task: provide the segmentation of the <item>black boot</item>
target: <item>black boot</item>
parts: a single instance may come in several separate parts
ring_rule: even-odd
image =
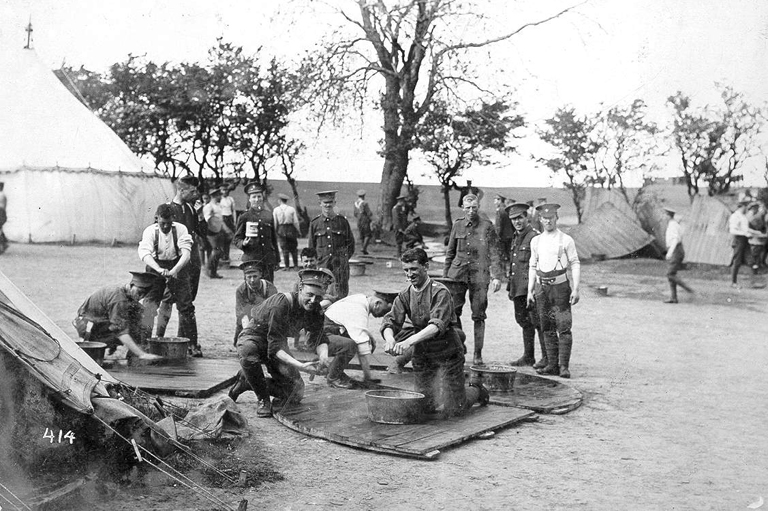
[[[569,336],[562,336],[559,341],[559,362],[560,376],[563,378],[570,378],[571,376],[569,369],[569,364],[572,346],[572,338]]]
[[[535,369],[542,369],[548,365],[548,359],[545,341],[542,333],[540,329],[536,329],[540,344],[541,354],[539,361],[534,364],[533,367]]]
[[[557,333],[553,332],[551,333],[545,333],[545,338],[547,354],[547,366],[535,371],[539,374],[548,375],[559,375],[559,369],[558,362],[559,358],[558,339]]]
[[[473,365],[484,365],[482,358],[482,349],[484,344],[485,322],[484,320],[475,320],[474,323],[474,352]]]
[[[523,329],[523,335],[524,353],[522,357],[515,361],[510,362],[509,365],[517,367],[526,366],[533,366],[535,363],[534,352],[535,334],[535,330],[533,326],[528,326]]]
[[[674,281],[671,277],[667,280],[669,280],[670,290],[670,298],[664,301],[664,303],[678,303],[677,292],[677,286],[675,280]]]

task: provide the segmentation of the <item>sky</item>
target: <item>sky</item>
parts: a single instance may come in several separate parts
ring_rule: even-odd
[[[508,42],[475,51],[472,58],[486,73],[488,82],[512,91],[530,125],[540,123],[561,106],[571,105],[583,113],[598,111],[600,106],[627,105],[637,98],[645,99],[652,119],[665,124],[670,118],[664,100],[679,89],[689,95],[698,107],[718,101],[716,82],[731,85],[757,106],[768,102],[768,2],[761,0],[591,0],[567,15],[545,25],[524,30]],[[100,71],[130,55],[146,55],[154,61],[201,61],[219,36],[254,52],[258,48],[282,58],[292,59],[344,21],[319,0],[288,0],[267,2],[178,0],[1,0],[3,17],[0,28],[3,44],[24,44],[26,36],[23,28],[31,17],[33,28],[33,48],[52,69],[64,63]],[[362,128],[349,132],[332,132],[318,138],[308,133],[308,150],[299,163],[299,178],[378,182],[383,161],[377,154],[381,120],[376,112],[369,113]],[[562,182],[531,161],[529,155],[542,149],[532,137],[519,145],[520,155],[489,169],[473,169],[466,174],[478,185],[517,186],[557,186]],[[489,12],[487,34],[501,33],[577,2],[547,1],[478,0],[478,4]],[[745,172],[747,184],[764,186],[762,158],[757,158]],[[411,167],[416,182],[426,182],[419,175],[429,170],[417,157]],[[679,175],[676,157],[665,160],[662,175]],[[329,0],[334,6],[355,7],[349,0]]]

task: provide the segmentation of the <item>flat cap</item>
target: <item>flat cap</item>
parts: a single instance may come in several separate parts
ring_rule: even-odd
[[[335,200],[338,190],[328,190],[324,191],[321,191],[316,193],[316,194],[321,201],[328,200]]]
[[[547,198],[545,197],[541,197],[536,199],[539,204],[545,204],[547,202]]]
[[[362,189],[360,189],[357,191],[357,195],[360,196],[365,196],[366,194],[366,190]]]
[[[526,203],[514,203],[506,206],[505,210],[508,214],[510,218],[516,218],[525,214],[527,214],[529,207]]]
[[[671,208],[671,207],[664,206],[663,208],[664,210],[665,211],[674,215],[675,214],[678,212],[676,210]]]
[[[399,293],[399,291],[393,290],[385,290],[376,289],[374,292],[374,296],[381,299],[390,304],[393,303],[395,299]]]
[[[257,182],[254,182],[247,184],[244,189],[244,191],[246,195],[250,195],[254,193],[263,193],[264,191],[263,187]]]
[[[409,195],[407,194],[402,194],[395,198],[398,200],[403,199],[408,199],[409,197]]]
[[[139,272],[131,271],[132,276],[131,282],[135,287],[143,289],[150,289],[162,286],[164,287],[166,282],[165,278],[157,274],[146,272]]]
[[[290,197],[287,195],[283,193],[278,193],[278,198],[282,200],[289,200]]]
[[[540,213],[541,217],[546,218],[552,218],[556,216],[557,212],[561,205],[554,203],[547,203],[539,205],[535,208]]]
[[[503,201],[506,201],[507,199],[507,198],[499,193],[496,193],[495,196],[495,198],[497,198]]]
[[[334,280],[333,274],[326,269],[320,268],[322,269],[306,269],[300,270],[298,274],[301,284],[311,285],[320,287],[326,289]]]
[[[219,188],[214,188],[210,190],[209,190],[208,194],[211,196],[219,196],[222,194],[222,190]]]

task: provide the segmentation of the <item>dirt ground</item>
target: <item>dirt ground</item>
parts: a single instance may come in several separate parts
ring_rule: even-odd
[[[683,295],[677,306],[661,303],[667,290],[662,260],[614,260],[583,265],[582,301],[574,308],[574,347],[571,384],[584,393],[584,406],[564,416],[540,415],[538,421],[499,431],[490,440],[477,440],[444,451],[436,461],[418,461],[352,449],[292,432],[273,419],[257,419],[253,394],[244,395],[238,402],[250,422],[252,436],[237,445],[232,455],[259,457],[281,474],[251,488],[211,489],[216,496],[236,507],[242,497],[250,501],[249,509],[606,509],[743,509],[768,495],[768,446],[766,431],[768,289],[749,289],[749,276],[742,270],[743,289],[730,288],[726,268],[694,268],[680,274],[697,292]],[[127,271],[141,269],[133,247],[15,245],[0,257],[0,268],[44,311],[74,337],[70,322],[81,302],[100,285],[128,281]],[[197,306],[202,345],[208,357],[235,357],[232,346],[234,290],[241,280],[240,270],[226,270],[222,280],[210,280],[203,276]],[[215,509],[213,504],[176,485],[136,485],[120,489],[111,502],[100,502],[92,508],[119,510]],[[521,355],[521,334],[513,319],[511,303],[503,292],[490,295],[484,360],[506,362]],[[363,277],[352,277],[351,292],[366,292],[375,284],[404,285],[398,264],[388,269],[380,259]],[[277,272],[276,285],[282,291],[296,278],[293,272]],[[598,296],[596,286],[607,285],[609,296]],[[472,324],[466,310],[464,324]]]

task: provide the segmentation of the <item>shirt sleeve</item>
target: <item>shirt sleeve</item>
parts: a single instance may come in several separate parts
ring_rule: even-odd
[[[237,288],[235,295],[235,310],[236,320],[237,324],[240,324],[243,317],[250,316],[250,305],[247,301],[246,296],[247,292],[244,287],[244,284]]]
[[[142,238],[138,246],[138,255],[141,261],[144,261],[146,256],[155,257],[154,248],[154,236],[157,228],[154,223],[143,230]]]
[[[371,335],[368,329],[368,311],[365,303],[357,300],[348,300],[344,299],[330,306],[325,315],[329,319],[345,328],[349,337],[359,344],[371,340]],[[362,299],[367,301],[367,297]]]
[[[191,252],[193,244],[193,240],[186,227],[182,224],[178,223],[173,223],[176,228],[177,238],[177,242],[179,250]]]
[[[324,331],[324,315],[320,312],[319,312],[309,314],[305,321],[304,328],[309,334],[307,343],[314,351],[319,345],[330,343]]]
[[[407,315],[407,308],[400,294],[398,294],[394,301],[392,309],[384,317],[380,328],[380,332],[383,337],[383,332],[388,328],[392,329],[395,335],[401,330]]]
[[[577,253],[575,243],[572,237],[569,236],[567,242],[564,247],[564,251],[567,258],[568,264],[570,267],[580,265],[580,261]]]
[[[445,288],[441,286],[439,287],[432,287],[435,291],[432,296],[430,311],[430,319],[427,324],[432,324],[438,327],[440,335],[444,334],[451,322],[453,311],[453,303],[450,292]]]
[[[454,259],[456,255],[457,242],[456,237],[456,224],[454,224],[451,230],[447,247],[446,256],[444,267],[444,276],[447,276],[448,269],[450,268]]]
[[[284,295],[274,306],[270,308],[267,319],[268,323],[268,330],[267,334],[268,348],[267,347],[268,356],[275,357],[278,351],[288,349],[287,334],[289,331],[291,306],[287,298]]]

